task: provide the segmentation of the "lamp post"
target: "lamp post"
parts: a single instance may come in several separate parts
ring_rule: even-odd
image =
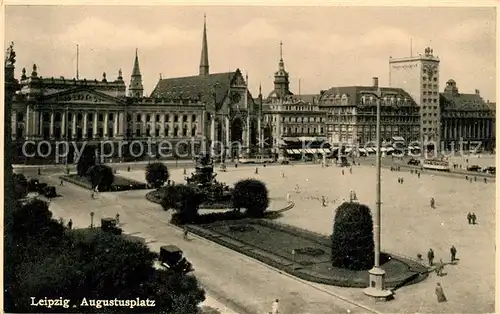
[[[363,291],[367,295],[379,299],[387,300],[393,294],[392,291],[385,289],[385,271],[380,267],[381,237],[381,149],[380,145],[381,135],[380,137],[381,129],[381,92],[379,87],[377,85],[377,90],[375,95],[376,99],[376,146],[376,209],[373,229],[374,233],[374,264],[373,268],[369,270],[369,286]]]

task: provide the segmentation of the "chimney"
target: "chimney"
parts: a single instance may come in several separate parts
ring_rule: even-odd
[[[480,91],[477,89],[475,89],[475,93],[476,95],[480,95]]]
[[[373,77],[373,87],[378,87],[379,85],[378,81],[378,77]]]

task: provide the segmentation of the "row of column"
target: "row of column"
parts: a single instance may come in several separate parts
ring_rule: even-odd
[[[229,116],[225,116],[222,123],[220,122],[223,129],[224,139],[217,138],[215,122],[215,116],[212,116],[210,124],[210,139],[213,144],[216,141],[222,141],[226,147],[230,147],[231,137],[230,133],[231,125]],[[245,125],[243,126],[242,135],[243,146],[248,150],[251,142],[250,138],[251,132],[251,120],[249,114],[246,119]],[[258,118],[257,125],[257,137],[260,143],[263,143],[263,132],[261,132],[261,122]]]
[[[28,106],[26,112],[25,134],[27,138],[31,139],[43,136],[45,126],[47,122],[44,121],[44,114],[47,113],[50,115],[49,122],[49,137],[54,138],[56,126],[55,117],[57,112],[61,114],[60,126],[61,134],[63,138],[67,135],[75,139],[77,135],[77,127],[81,127],[82,131],[82,137],[87,138],[88,121],[89,114],[93,114],[92,129],[92,135],[94,138],[98,136],[98,116],[101,112],[103,115],[103,136],[107,138],[110,125],[109,116],[112,112],[113,116],[112,124],[114,137],[119,137],[123,136],[124,128],[124,112],[106,111],[85,112],[71,111],[56,111],[44,112],[34,110]],[[81,123],[77,125],[77,118],[80,113],[82,117]],[[16,113],[13,111],[13,119],[16,120]],[[71,129],[71,134],[67,134],[65,133]],[[72,119],[68,120],[70,114]]]
[[[152,126],[150,134],[151,137],[156,137],[157,122],[159,122],[159,137],[164,137],[170,135],[165,132],[166,128],[166,122],[173,126],[176,122],[168,121],[169,122],[165,121],[165,113],[141,113],[141,122],[134,122],[133,127],[134,125],[134,132],[137,127],[137,123],[140,123],[139,127],[142,135],[145,135],[147,130],[149,126]],[[202,114],[200,121],[193,120],[192,115],[188,115],[187,122],[177,122],[185,125],[190,135],[192,130],[194,126],[196,130],[196,136],[202,136],[202,127],[204,119]],[[151,121],[147,123],[146,119],[147,115],[151,115]],[[156,115],[160,115],[159,121],[156,121]]]
[[[444,119],[442,127],[443,131],[444,139],[457,139],[461,138],[486,139],[491,137],[492,133],[492,121],[485,119]]]

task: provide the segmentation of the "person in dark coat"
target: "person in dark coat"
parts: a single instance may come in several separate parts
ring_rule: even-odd
[[[475,225],[476,223],[477,218],[475,214],[476,213],[472,213],[471,220],[472,220],[472,224]]]
[[[467,215],[468,224],[472,224],[472,214],[469,212]]]
[[[418,178],[420,178],[420,174],[421,175],[419,171],[417,175],[418,175]]]
[[[428,253],[428,257],[429,265],[432,266],[433,266],[434,254],[433,250],[431,249],[429,249]]]
[[[72,219],[70,219],[68,223],[68,227],[71,231],[72,228],[72,224],[73,225]]]
[[[430,207],[434,209],[435,207],[435,199],[433,198],[431,198],[430,203]]]
[[[435,288],[435,293],[437,297],[437,301],[441,303],[442,302],[446,302],[447,300],[442,287],[439,282],[438,284],[437,282],[436,290]]]
[[[455,247],[452,245],[450,249],[451,257],[451,262],[453,263],[456,259],[456,255],[457,251]]]

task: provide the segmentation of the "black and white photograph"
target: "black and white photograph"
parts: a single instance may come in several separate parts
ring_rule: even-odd
[[[133,2],[4,3],[4,174],[3,313],[147,313],[184,314],[491,313],[500,312],[496,302],[496,187],[497,3],[492,1],[437,3],[315,2],[275,2],[186,3]]]

